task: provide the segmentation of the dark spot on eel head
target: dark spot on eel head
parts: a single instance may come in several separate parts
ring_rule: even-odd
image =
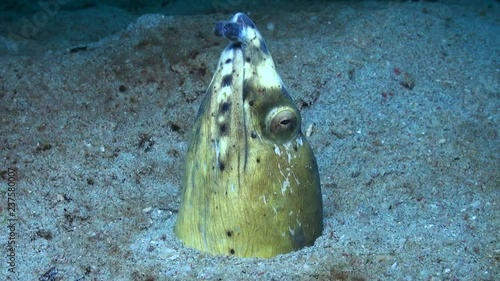
[[[227,128],[226,123],[225,125],[224,123],[220,125],[219,128],[219,132],[221,135],[225,135],[227,131]]]
[[[232,59],[228,58],[225,62],[227,64],[231,63]]]
[[[232,77],[231,75],[227,75],[223,77],[221,85],[222,87],[229,86],[232,84]]]
[[[233,235],[233,231],[230,231],[230,230],[226,232],[227,236],[230,237]]]
[[[235,250],[234,249],[230,249],[230,251],[229,251],[231,255],[234,255],[235,254]]]
[[[220,163],[219,167],[220,171],[224,171],[225,167],[224,163]]]
[[[255,139],[257,136],[256,132],[252,131],[251,133],[251,137]]]
[[[260,158],[257,158],[256,161],[258,163],[260,163]]]
[[[221,113],[225,113],[226,112],[230,109],[230,103],[228,102],[223,102],[220,107],[220,109]]]
[[[251,58],[249,57],[247,57],[246,60],[247,63],[250,63],[251,62]]]

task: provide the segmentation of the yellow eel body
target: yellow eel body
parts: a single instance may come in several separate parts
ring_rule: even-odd
[[[191,135],[191,142],[187,153],[181,203],[174,232],[185,245],[211,254],[266,258],[293,251],[313,244],[322,231],[322,200],[319,174],[314,154],[301,130],[301,116],[281,80],[264,40],[254,24],[245,14],[237,13],[231,20],[218,22],[213,32],[230,40],[229,45],[223,50],[215,73],[200,107]]]

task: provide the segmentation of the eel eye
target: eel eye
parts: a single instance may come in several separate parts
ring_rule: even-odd
[[[276,141],[280,143],[284,143],[291,140],[298,132],[300,128],[300,118],[297,111],[292,108],[286,107],[279,107],[271,110],[268,114],[266,121],[266,130],[271,138]]]

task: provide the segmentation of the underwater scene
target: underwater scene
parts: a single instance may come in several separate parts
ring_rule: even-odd
[[[166,280],[367,281],[372,280],[495,281],[500,275],[500,0],[289,1],[237,0],[182,1],[178,0],[3,0],[0,9],[0,280],[78,281],[91,280],[161,281]]]

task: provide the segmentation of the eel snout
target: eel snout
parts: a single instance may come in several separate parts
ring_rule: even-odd
[[[231,20],[227,21],[221,21],[217,22],[213,31],[216,36],[220,37],[224,37],[233,42],[240,42],[244,43],[246,37],[244,33],[247,27],[254,29],[257,27],[255,25],[249,17],[242,13],[238,13],[233,16]]]

